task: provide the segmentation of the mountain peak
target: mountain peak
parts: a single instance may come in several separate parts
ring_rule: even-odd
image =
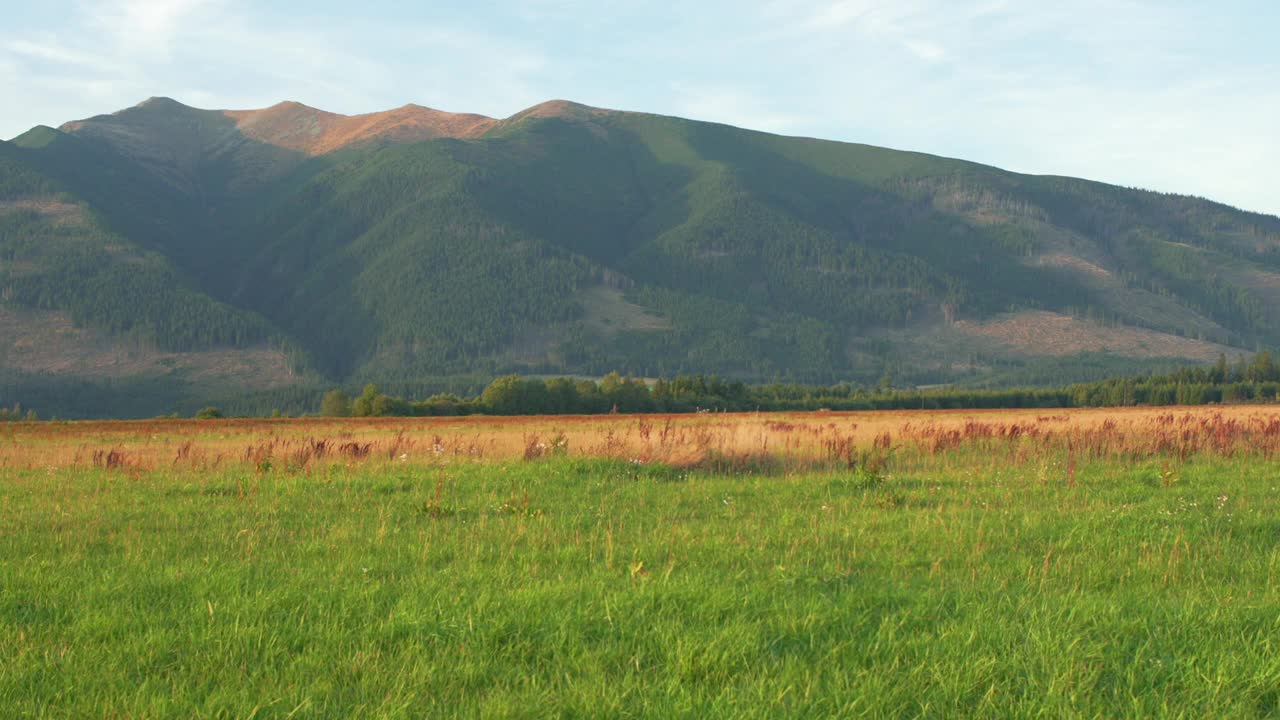
[[[252,140],[314,156],[326,154],[353,145],[371,142],[412,143],[441,138],[469,139],[481,136],[500,124],[535,118],[555,118],[586,123],[615,112],[562,99],[554,99],[532,106],[502,121],[480,114],[448,112],[410,102],[391,110],[346,116],[316,108],[297,101],[286,100],[264,108],[244,110],[201,110],[164,96],[155,96],[116,113],[66,123],[60,129],[67,132],[128,133],[181,118],[185,124],[194,113],[204,126],[220,127],[219,118],[231,122],[228,128]]]
[[[50,144],[60,136],[61,132],[54,128],[44,125],[37,125],[24,133],[12,139],[12,144],[26,148],[39,148],[44,147]]]
[[[153,96],[135,105],[134,108],[157,109],[189,110],[193,108],[171,98],[163,96]]]
[[[561,99],[554,99],[533,106],[512,116],[509,120],[514,120],[530,118],[554,118],[580,120],[589,120],[610,114],[612,111]]]
[[[235,120],[239,130],[252,139],[313,155],[321,155],[358,143],[379,140],[401,143],[415,142],[444,137],[466,138],[480,136],[498,121],[479,115],[449,113],[410,103],[393,110],[350,116],[320,110],[292,101],[287,101],[259,110],[224,111],[224,115]]]
[[[271,113],[300,113],[331,114],[326,111],[305,104],[297,101],[289,100],[285,100],[261,109],[244,111],[224,111],[224,113],[238,112]]]

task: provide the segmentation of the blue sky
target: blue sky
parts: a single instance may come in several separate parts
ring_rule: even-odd
[[[1280,215],[1280,42],[1280,3],[1270,0],[698,0],[692,3],[579,0],[518,0],[458,2],[199,0],[47,0],[4,9],[0,33],[0,137],[118,109],[158,94],[207,108],[254,108],[289,99],[349,115],[413,103],[503,117],[550,98],[724,122],[773,132],[854,141],[960,157],[1024,172],[1080,176],[1125,185],[1205,196],[1248,209]]]

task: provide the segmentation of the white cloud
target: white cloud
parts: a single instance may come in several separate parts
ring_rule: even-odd
[[[151,54],[169,56],[174,39],[190,29],[202,10],[216,10],[223,0],[102,0],[89,5],[84,9],[89,26],[114,41],[118,50],[130,54]]]

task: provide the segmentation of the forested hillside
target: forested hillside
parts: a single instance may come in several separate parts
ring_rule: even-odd
[[[118,113],[32,131],[0,147],[0,286],[15,340],[39,347],[38,312],[62,313],[99,344],[127,338],[133,353],[209,353],[267,348],[288,360],[263,387],[300,381],[416,383],[510,372],[599,375],[614,369],[646,376],[708,373],[750,381],[946,383],[1059,382],[1096,378],[1099,366],[1122,370],[1201,363],[1280,344],[1280,219],[1243,212],[1200,199],[1156,194],[1067,178],[1024,176],[966,162],[859,145],[778,136],[702,122],[550,102],[502,121],[413,107],[349,118],[287,102],[262,111],[214,112],[154,99]],[[40,370],[5,347],[0,356],[11,394]],[[75,382],[96,382],[104,374],[81,368]]]
[[[213,387],[245,383],[252,387],[292,374],[284,350],[290,346],[287,337],[258,314],[214,299],[162,252],[142,246],[110,228],[94,206],[34,166],[20,147],[0,142],[0,396],[35,399],[44,397],[52,386],[64,388],[66,395],[86,399],[84,381],[118,381],[138,374],[165,388],[158,393],[170,400],[213,389],[205,380],[217,379]],[[28,134],[27,143],[49,133]]]

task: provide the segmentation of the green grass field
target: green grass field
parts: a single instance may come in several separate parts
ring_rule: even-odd
[[[297,472],[267,463],[136,471],[78,466],[0,470],[0,703],[4,717],[98,718],[741,717],[1273,717],[1280,713],[1280,468],[1260,454],[1206,454],[1185,459],[1071,458],[1049,447],[1016,461],[984,444],[962,444],[943,453],[899,452],[882,468],[781,470],[747,464],[730,473],[582,457],[449,463],[332,463]]]

